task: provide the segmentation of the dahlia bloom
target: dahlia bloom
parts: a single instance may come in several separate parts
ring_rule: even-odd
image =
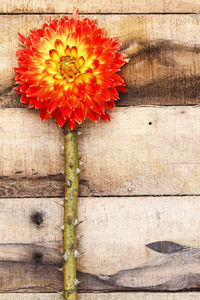
[[[26,38],[19,33],[19,38],[25,48],[16,52],[18,59],[18,67],[14,69],[16,73],[16,81],[19,85],[14,89],[21,94],[21,102],[28,104],[28,107],[34,107],[40,110],[40,116],[43,121],[52,117],[57,121],[58,126],[62,126],[67,122],[71,130],[78,124],[82,123],[86,117],[96,122],[98,119],[111,120],[105,109],[113,109],[115,106],[114,100],[118,99],[118,92],[126,92],[124,77],[116,73],[127,60],[124,54],[117,52],[120,46],[117,38],[112,38],[106,37],[105,30],[96,26],[96,21],[84,18],[80,21],[77,10],[70,18],[63,16],[59,20],[52,18],[39,29],[34,28],[30,30],[30,34]]]

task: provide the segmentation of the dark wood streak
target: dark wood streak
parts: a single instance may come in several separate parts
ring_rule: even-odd
[[[25,244],[27,243],[16,243],[0,244],[0,260],[1,262],[6,261],[15,261],[23,263],[34,263],[34,256],[37,252],[42,254],[41,264],[51,264],[58,265],[62,264],[62,243],[58,241],[50,241],[47,246],[39,243]]]
[[[158,256],[142,266],[125,270],[121,270],[116,273],[111,275],[93,274],[78,272],[78,277],[81,282],[78,290],[84,292],[100,291],[104,292],[109,291],[130,291],[141,290],[168,291],[195,290],[200,288],[200,277],[198,268],[200,253],[200,248],[187,247],[168,241],[159,241],[150,246],[159,250],[161,248],[165,249],[166,255],[158,254]],[[0,245],[0,292],[18,291],[35,292],[53,292],[62,290],[62,273],[59,269],[62,260],[62,256],[56,245],[48,247],[35,244],[10,244],[6,245]],[[13,259],[8,259],[9,254],[5,250],[9,247],[14,252]],[[20,260],[16,261],[16,253],[18,253]],[[2,259],[3,250],[5,257],[7,254],[7,259]],[[21,249],[26,255],[19,255]]]
[[[13,84],[10,86],[4,88],[3,86],[0,86],[0,88],[3,88],[1,91],[0,97],[2,97],[2,95],[6,96],[10,95],[10,94],[13,90],[14,87],[18,85],[16,84],[15,83],[13,79]]]
[[[62,174],[51,174],[47,176],[35,176],[31,177],[15,176],[17,177],[1,176],[0,179],[0,197],[15,197],[16,195],[20,195],[21,197],[25,197],[28,195],[29,197],[37,195],[36,194],[41,197],[46,196],[63,196],[64,192],[64,178]]]
[[[25,177],[21,176],[16,176],[15,178],[7,176],[0,176],[0,197],[29,197],[59,197],[64,195],[64,175],[60,174],[41,176]],[[80,187],[79,194],[80,196],[91,195],[95,195],[95,189],[90,185],[88,181],[80,179],[79,183]]]
[[[182,245],[169,241],[157,241],[159,242],[150,243],[145,246],[152,250],[156,252],[166,254],[170,254],[182,251],[186,249],[188,249],[188,247]]]
[[[164,40],[160,39],[152,41],[144,42],[139,41],[138,39],[130,38],[128,39],[127,39],[121,44],[120,51],[127,53],[128,57],[130,58],[141,57],[142,54],[151,55],[151,54],[160,53],[164,51],[179,51],[183,53],[184,52],[189,52],[197,54],[200,53],[200,44],[195,44],[193,45],[181,43],[177,41],[177,42],[170,40]],[[136,44],[138,45],[138,51],[128,50],[131,49],[133,45],[137,45]],[[176,66],[176,64],[173,65]]]
[[[166,255],[159,256],[151,260],[147,263],[142,266],[131,269],[123,270],[111,275],[107,278],[113,285],[140,290],[169,291],[174,291],[198,289],[200,288],[200,277],[198,267],[200,255],[200,248],[186,247],[173,242],[165,241],[151,243],[151,248],[156,249],[156,253],[157,252],[165,253]]]
[[[128,94],[122,94],[117,104],[118,106],[139,105],[196,105],[200,103],[200,72],[192,70],[194,67],[194,60],[200,59],[200,45],[194,45],[184,44],[167,40],[161,40],[142,42],[136,40],[128,39],[122,45],[122,50],[127,54],[130,59],[129,64],[125,66],[122,73],[127,78],[128,84]],[[134,84],[134,78],[140,73],[140,69],[135,69],[135,65],[140,62],[142,62],[146,65],[147,72],[145,72],[143,80],[137,80],[136,84]],[[159,75],[159,79],[155,78],[150,72],[155,69],[154,74]],[[179,57],[183,57],[183,61],[180,61]],[[131,47],[136,43],[137,47]],[[131,83],[129,80],[130,77]]]
[[[20,95],[16,93],[13,89],[14,86],[8,86],[8,87],[2,90],[0,94],[0,108],[13,108],[11,107],[21,108],[26,107],[26,105],[20,102]]]
[[[141,105],[161,105],[165,106],[176,105],[200,105],[200,76],[197,77],[187,77],[175,79],[171,79],[167,78],[149,83],[142,86],[132,85],[128,85],[128,94],[120,95],[120,100],[115,104],[118,106]],[[148,97],[148,102],[146,101]]]

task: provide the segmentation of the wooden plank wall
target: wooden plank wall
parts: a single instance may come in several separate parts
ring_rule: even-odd
[[[83,253],[78,262],[78,275],[81,282],[79,290],[78,300],[200,300],[200,268],[199,261],[200,253],[199,218],[200,200],[200,58],[200,2],[196,0],[157,1],[153,0],[91,1],[38,0],[32,1],[20,0],[16,1],[2,0],[0,4],[0,204],[0,300],[54,300],[61,299],[62,281],[61,267],[62,263],[62,235],[55,227],[61,225],[63,213],[60,203],[64,192],[63,167],[64,163],[62,134],[53,121],[40,122],[38,111],[25,109],[19,101],[19,97],[13,90],[14,83],[12,67],[16,65],[15,51],[19,46],[17,31],[27,35],[30,28],[42,24],[51,14],[57,17],[62,14],[71,12],[79,6],[81,14],[96,18],[99,26],[105,26],[110,36],[120,35],[121,50],[127,54],[131,61],[121,70],[128,82],[128,93],[120,97],[116,110],[111,113],[112,119],[110,123],[100,122],[96,124],[86,121],[81,127],[82,134],[79,139],[79,152],[82,163],[80,177],[80,194],[78,206],[79,221],[83,221],[78,228],[78,249]]]

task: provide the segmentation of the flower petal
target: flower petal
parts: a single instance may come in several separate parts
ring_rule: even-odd
[[[60,61],[60,57],[56,49],[52,49],[49,51],[49,55],[54,61],[59,62]]]
[[[60,39],[56,39],[54,44],[55,46],[55,48],[60,56],[63,56],[64,54],[64,52],[65,48],[63,43]]]
[[[25,37],[21,34],[18,32],[19,39],[22,44],[25,44],[26,40],[26,37]]]

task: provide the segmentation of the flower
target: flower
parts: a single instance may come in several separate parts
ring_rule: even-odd
[[[40,118],[44,120],[54,117],[57,121],[58,126],[62,126],[67,122],[71,130],[75,127],[77,123],[82,123],[86,117],[96,122],[98,119],[111,120],[105,109],[113,109],[115,106],[114,100],[118,99],[118,92],[126,92],[124,77],[116,73],[127,60],[126,55],[118,52],[120,46],[118,42],[119,38],[112,38],[106,37],[105,29],[96,27],[96,21],[87,18],[79,19],[78,10],[70,18],[63,16],[59,20],[52,18],[39,29],[32,28],[27,38],[19,33],[20,42],[26,47],[16,52],[18,59],[18,67],[13,69],[17,74],[15,78],[19,85],[14,88],[17,92],[21,94],[21,102],[25,103],[40,110]]]

